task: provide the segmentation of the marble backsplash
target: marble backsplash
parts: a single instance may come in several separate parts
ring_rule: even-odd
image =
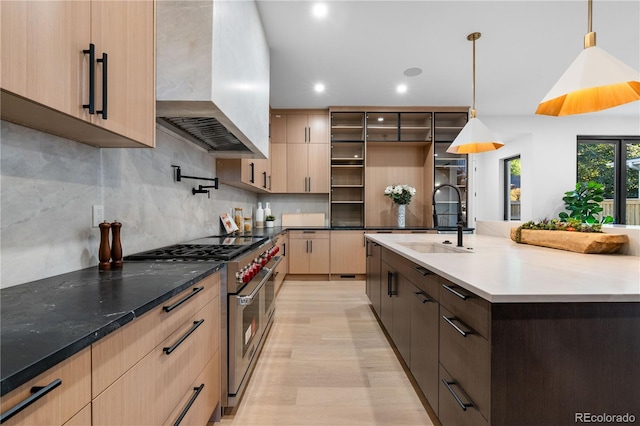
[[[194,176],[215,177],[215,158],[191,144],[175,138],[157,127],[156,149],[99,149],[11,123],[1,121],[0,155],[1,216],[0,225],[0,287],[7,287],[96,265],[98,261],[99,228],[92,228],[92,205],[103,205],[107,222],[117,220],[122,223],[122,244],[125,255],[209,235],[221,233],[219,215],[235,206],[251,211],[257,204],[257,194],[221,184],[219,190],[211,190],[211,198],[190,193],[193,187],[207,182],[191,180],[174,181],[172,165],[181,165],[183,174]]]

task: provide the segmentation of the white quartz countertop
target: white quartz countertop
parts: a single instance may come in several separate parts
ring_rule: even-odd
[[[366,234],[366,237],[493,303],[570,302],[640,302],[640,257],[614,254],[583,254],[516,243],[506,238],[465,234],[463,243],[466,253],[424,253],[430,242],[438,248],[455,250],[456,234]],[[451,245],[442,245],[443,240],[451,240]]]

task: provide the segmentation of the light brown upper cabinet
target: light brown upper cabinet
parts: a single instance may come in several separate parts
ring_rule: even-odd
[[[270,149],[270,188],[272,193],[287,193],[287,147],[285,144],[272,142]]]
[[[278,113],[271,113],[270,118],[270,140],[272,144],[283,144],[287,142],[286,135],[287,127],[287,115]]]
[[[287,193],[329,193],[329,144],[286,144],[287,178]]]
[[[269,192],[270,177],[269,174],[269,159],[216,159],[216,173],[221,183],[249,190],[255,192]]]
[[[103,147],[153,147],[155,143],[155,4],[154,0],[123,2],[93,0],[89,2],[68,2],[58,1],[42,2],[2,1],[0,5],[2,49],[2,119],[91,145]]]
[[[329,118],[326,112],[321,114],[288,114],[286,120],[286,140],[288,144],[328,144],[328,124]]]
[[[320,110],[271,110],[271,131],[270,135],[271,145],[271,192],[278,193],[329,193],[329,116],[328,111]]]

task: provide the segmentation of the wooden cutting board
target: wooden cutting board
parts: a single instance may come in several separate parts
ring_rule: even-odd
[[[299,226],[301,227],[306,226],[310,226],[325,227],[325,213],[282,213],[282,226],[289,227]]]

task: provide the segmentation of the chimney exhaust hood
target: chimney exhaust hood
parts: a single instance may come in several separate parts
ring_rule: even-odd
[[[255,1],[203,0],[186,1],[161,1],[156,3],[156,53],[156,122],[175,135],[196,144],[216,157],[243,158],[266,158],[268,154],[269,108],[269,50]]]

